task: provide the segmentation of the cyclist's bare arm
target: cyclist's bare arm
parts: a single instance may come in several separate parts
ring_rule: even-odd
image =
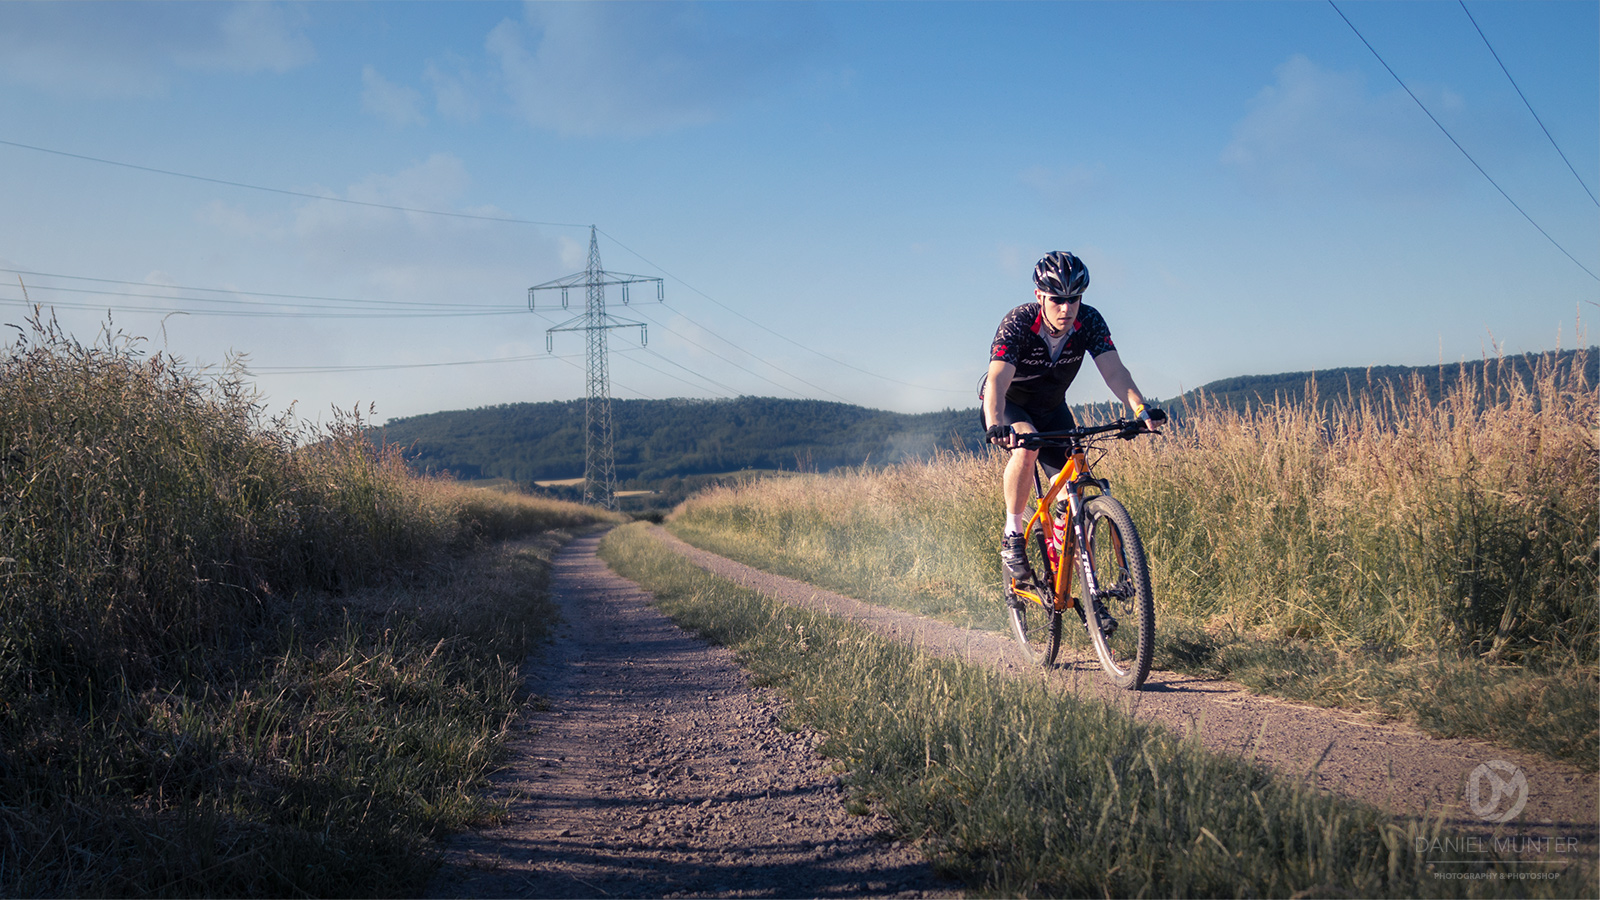
[[[1006,394],[1016,372],[1016,365],[1001,360],[992,360],[989,366],[984,394],[984,408],[985,424],[991,427],[1001,423]],[[1013,431],[1025,433],[1034,431],[1033,426],[1026,422],[1018,422],[1013,427]],[[1008,448],[1015,448],[1014,438],[1008,437],[1002,445]]]
[[[1117,351],[1111,350],[1093,358],[1106,384],[1117,398],[1124,401],[1131,410],[1137,411],[1142,409],[1146,404],[1142,393],[1135,384],[1129,371],[1121,361]],[[1145,423],[1150,430],[1159,432],[1161,423],[1152,421]]]

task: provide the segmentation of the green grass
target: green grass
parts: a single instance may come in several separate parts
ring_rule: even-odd
[[[1159,621],[1155,667],[1235,681],[1258,692],[1322,706],[1354,708],[1413,723],[1436,736],[1487,739],[1549,756],[1593,772],[1597,768],[1596,748],[1600,746],[1600,719],[1596,712],[1596,675],[1589,668],[1532,663],[1523,666],[1495,665],[1447,651],[1399,653],[1366,646],[1343,647],[1288,637],[1262,637],[1205,627],[1193,619],[1167,618]]]
[[[1442,865],[1428,842],[1446,836],[1437,821],[1392,819],[1376,809],[1325,794],[1234,758],[1207,753],[1195,742],[1031,679],[1006,678],[985,667],[932,656],[830,617],[789,607],[697,569],[631,525],[608,534],[600,553],[615,569],[655,593],[662,608],[679,624],[731,649],[758,680],[783,690],[791,719],[827,735],[821,751],[839,759],[858,808],[873,805],[892,817],[901,836],[918,841],[940,870],[987,896],[1575,896],[1596,891],[1593,869],[1575,863],[1555,881],[1497,880],[1515,868],[1489,858],[1470,866]],[[1482,879],[1454,880],[1434,876],[1463,871]]]
[[[1592,426],[1600,417],[1600,399],[1583,379],[1581,357],[1566,367],[1496,381],[1494,365],[1435,403],[1419,388],[1408,396],[1389,393],[1354,408],[1282,401],[1245,413],[1202,406],[1160,438],[1113,444],[1096,466],[1131,512],[1142,533],[1157,594],[1158,666],[1234,680],[1273,694],[1408,719],[1437,734],[1483,738],[1548,754],[1593,771],[1600,760],[1600,683],[1595,596],[1600,593],[1600,456]],[[802,477],[709,491],[689,501],[666,524],[684,540],[732,558],[868,600],[970,626],[1003,632],[998,561],[1000,454],[989,456],[947,455],[927,462]]]
[[[0,896],[396,896],[423,890],[432,836],[493,814],[477,797],[519,699],[515,666],[548,629],[552,611],[543,597],[545,571],[560,530],[618,519],[571,505],[476,490],[410,476],[394,451],[371,448],[353,414],[322,430],[260,417],[260,406],[236,372],[206,375],[115,335],[88,347],[37,319],[0,363]],[[542,533],[548,538],[511,547],[496,540]]]

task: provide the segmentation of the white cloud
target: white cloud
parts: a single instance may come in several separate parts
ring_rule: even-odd
[[[777,4],[586,3],[529,5],[523,21],[503,20],[489,35],[485,45],[498,65],[503,85],[519,115],[531,124],[567,135],[637,135],[665,131],[714,121],[735,106],[785,81],[809,65],[825,41],[825,30],[815,12],[805,7]]]
[[[577,243],[534,226],[305,199],[286,212],[253,212],[235,205],[214,202],[197,212],[198,220],[214,228],[219,235],[235,239],[242,251],[261,257],[269,250],[300,276],[316,284],[340,286],[317,289],[374,299],[516,305],[524,301],[526,287],[573,271],[563,258],[565,248]],[[397,172],[372,174],[341,190],[303,186],[305,192],[361,203],[506,218],[509,213],[491,206],[471,206],[461,202],[473,183],[461,160],[442,152]]]
[[[363,110],[395,125],[425,124],[426,119],[420,111],[421,95],[417,90],[390,82],[375,70],[371,65],[363,66],[362,75],[363,88],[361,97]]]
[[[309,200],[299,207],[281,239],[303,259],[308,270],[339,279],[355,279],[393,299],[459,299],[476,303],[517,303],[525,286],[562,273],[556,243],[533,227]],[[336,195],[359,202],[492,216],[507,215],[495,208],[465,206],[460,202],[472,182],[460,159],[442,152],[395,174],[373,174]],[[506,287],[507,279],[519,287]]]
[[[558,238],[559,253],[562,262],[568,269],[582,269],[587,266],[588,252],[587,245],[564,235]]]
[[[1275,83],[1263,89],[1252,101],[1249,113],[1235,125],[1233,138],[1220,157],[1252,182],[1274,189],[1298,189],[1310,185],[1405,195],[1428,193],[1438,187],[1443,177],[1441,137],[1403,90],[1371,95],[1360,73],[1327,71],[1299,54],[1277,68]],[[1445,108],[1461,105],[1460,96],[1435,90],[1437,106]]]
[[[35,87],[58,95],[102,97],[156,96],[163,93],[180,70],[248,72],[264,71],[283,72],[309,62],[314,56],[313,46],[303,32],[304,16],[290,8],[266,3],[214,4],[184,3],[54,3],[0,2],[0,80]]]
[[[214,39],[205,41],[202,45],[178,51],[173,56],[180,66],[206,70],[244,72],[267,71],[283,73],[311,62],[315,53],[308,38],[301,31],[305,24],[305,15],[289,7],[262,2],[245,2],[222,7],[220,20],[206,25],[208,30],[215,29]]]
[[[460,61],[453,61],[452,71],[446,71],[437,63],[431,61],[425,66],[424,77],[433,90],[437,110],[441,116],[456,122],[474,122],[480,117],[482,104],[479,98],[483,91],[480,82]]]

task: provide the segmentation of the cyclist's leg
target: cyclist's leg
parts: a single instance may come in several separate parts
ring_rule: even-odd
[[[1027,561],[1025,543],[1022,534],[1027,518],[1027,505],[1033,489],[1033,473],[1037,452],[1019,448],[1011,450],[1002,478],[1007,521],[1003,525],[1000,551],[1002,566],[1009,577],[1016,579],[1031,579],[1033,575]],[[1026,410],[1009,400],[1003,406],[1000,424],[1010,425],[1015,432],[1026,433],[1038,431]]]
[[[1032,475],[1037,452],[1019,448],[1012,450],[1003,476],[1004,494],[1008,516],[1016,516],[1025,513],[1033,484]],[[1008,400],[1003,406],[1000,424],[1009,425],[1018,433],[1030,433],[1038,431],[1032,416],[1026,409]]]
[[[1008,591],[1009,613],[1014,635],[1032,661],[1047,667],[1052,666],[1059,650],[1061,633],[1061,616],[1055,609],[1049,585],[1052,580],[1048,559],[1042,550],[1044,537],[1040,532],[1040,549],[1034,565],[1028,562],[1028,549],[1020,533],[1028,517],[1027,506],[1033,491],[1035,466],[1039,452],[1012,450],[1003,478],[1008,520],[1002,543],[1002,561],[1011,577],[1019,580],[1026,577],[1034,583],[1023,591],[1032,599],[1025,599],[1013,591]],[[1002,412],[1002,420],[1016,431],[1026,433],[1040,430],[1032,411],[1008,401]]]

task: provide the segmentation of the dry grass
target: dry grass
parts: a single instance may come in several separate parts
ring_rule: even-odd
[[[342,416],[327,430],[262,419],[259,405],[235,372],[207,377],[115,334],[86,346],[37,317],[0,359],[0,895],[391,895],[419,891],[428,866],[426,837],[484,813],[472,798],[517,699],[514,667],[548,624],[541,596],[548,546],[496,552],[489,542],[609,518],[574,505],[474,490],[411,477],[395,451],[371,446],[358,416]]]
[[[1560,367],[1550,358],[1528,377],[1493,363],[1434,402],[1417,382],[1409,392],[1383,391],[1353,406],[1276,402],[1245,414],[1203,403],[1160,439],[1113,444],[1096,466],[1132,513],[1144,537],[1157,594],[1158,664],[1230,677],[1276,693],[1406,715],[1441,733],[1484,735],[1594,766],[1600,739],[1596,728],[1597,586],[1600,582],[1599,401],[1579,357]],[[998,458],[951,455],[932,462],[712,490],[688,502],[669,524],[674,531],[705,548],[871,600],[1001,631],[997,545],[1002,518]]]
[[[1197,741],[1133,719],[1116,707],[957,659],[941,658],[822,613],[794,608],[696,568],[633,525],[609,533],[600,550],[607,562],[657,595],[660,606],[681,625],[734,650],[743,665],[787,694],[790,716],[828,735],[820,750],[839,759],[858,811],[873,805],[894,819],[899,836],[917,842],[944,873],[963,880],[977,897],[1263,897],[1588,896],[1595,890],[1594,868],[1584,859],[1524,882],[1517,861],[1486,852],[1468,864],[1445,863],[1428,849],[1433,841],[1462,839],[1445,831],[1441,818],[1400,818],[1229,756],[1206,752]]]
[[[1240,629],[1391,650],[1455,649],[1492,659],[1563,658],[1593,660],[1596,650],[1597,507],[1597,397],[1583,377],[1581,356],[1566,367],[1543,365],[1530,380],[1490,364],[1480,381],[1464,380],[1438,402],[1430,402],[1419,381],[1408,394],[1391,391],[1321,414],[1314,404],[1273,403],[1249,415],[1205,405],[1167,438],[1111,455],[1104,468],[1138,518],[1170,608]]]

